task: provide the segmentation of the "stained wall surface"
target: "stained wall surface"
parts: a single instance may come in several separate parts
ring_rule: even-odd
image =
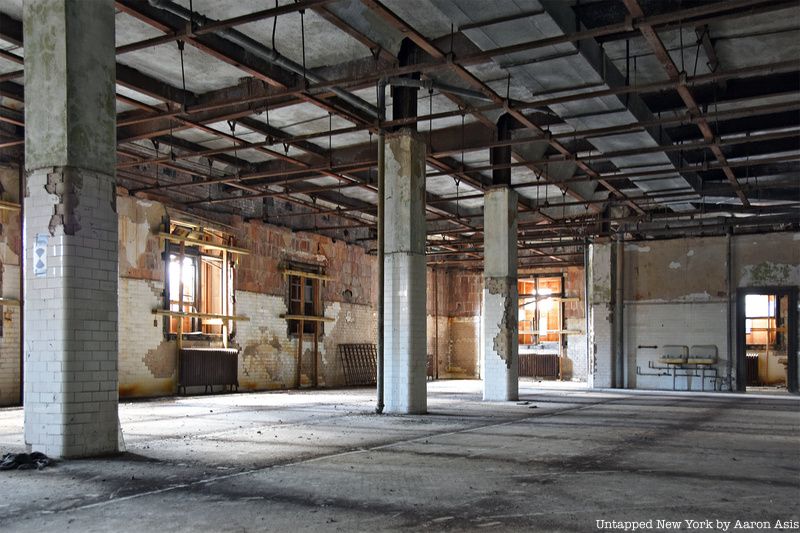
[[[735,341],[736,289],[747,287],[800,287],[800,233],[775,233],[763,235],[739,235],[730,238],[731,275],[728,268],[728,237],[690,238],[626,243],[624,254],[624,383],[628,388],[672,389],[672,377],[655,368],[665,345],[711,345],[717,348],[719,361],[715,366],[718,375],[736,382]],[[609,387],[612,370],[611,334],[613,292],[611,284],[611,243],[592,246],[592,340],[594,351],[592,355],[593,383],[594,387]],[[677,378],[675,388],[681,390],[699,390],[703,388],[700,376]],[[706,390],[712,385],[709,379],[705,381]],[[722,386],[729,389],[730,381]]]

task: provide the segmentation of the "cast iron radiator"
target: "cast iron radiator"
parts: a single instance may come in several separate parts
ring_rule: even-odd
[[[338,344],[339,355],[342,363],[345,382],[346,386],[365,385],[375,384],[377,375],[377,356],[376,345],[372,344]]]
[[[185,392],[187,386],[205,386],[207,390],[215,385],[234,387],[238,390],[238,350],[221,348],[182,348],[179,353],[179,377],[178,386]]]
[[[538,377],[559,378],[559,358],[557,354],[519,354],[519,375],[525,377]]]
[[[760,383],[758,369],[759,354],[752,354],[748,353],[746,356],[746,385],[751,386],[758,386]]]

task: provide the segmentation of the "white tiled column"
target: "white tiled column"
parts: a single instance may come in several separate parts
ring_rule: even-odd
[[[116,127],[115,120],[115,20],[113,0],[25,0],[24,11],[26,100],[25,161],[27,178],[24,205],[24,304],[24,387],[25,441],[29,448],[56,457],[79,457],[115,453],[118,449],[117,305],[118,261],[118,235],[115,196]]]
[[[509,186],[498,186],[486,191],[484,207],[484,281],[483,304],[483,368],[484,400],[505,401],[518,399],[518,320],[517,257],[517,194]]]
[[[385,196],[385,321],[385,408],[387,412],[414,414],[425,413],[427,409],[426,368],[427,360],[426,274],[425,253],[426,232],[425,209],[425,144],[415,132],[403,130],[387,136],[385,160],[386,177]]]

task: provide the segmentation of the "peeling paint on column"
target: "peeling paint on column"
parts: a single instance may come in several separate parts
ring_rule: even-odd
[[[51,236],[55,236],[57,228],[62,227],[64,235],[75,235],[80,228],[80,222],[77,210],[79,202],[78,198],[83,185],[83,181],[79,172],[74,172],[67,168],[61,168],[47,174],[47,182],[44,190],[58,198],[48,228]]]
[[[517,312],[516,310],[517,304],[514,294],[515,291],[511,290],[509,278],[504,277],[500,278],[485,278],[486,289],[489,295],[499,296],[502,301],[502,305],[503,311],[501,320],[498,325],[499,330],[493,338],[493,350],[506,364],[507,368],[510,368],[513,360],[512,348],[512,341],[518,333]]]

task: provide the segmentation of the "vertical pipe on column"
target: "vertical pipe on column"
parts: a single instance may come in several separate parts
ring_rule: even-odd
[[[588,240],[587,238],[584,243],[584,302],[585,322],[584,326],[585,332],[586,358],[586,362],[587,382],[590,372],[591,354],[590,323],[590,304],[589,300],[590,276],[589,266],[590,258],[590,250]]]
[[[21,250],[19,276],[19,352],[19,401],[20,405],[24,405],[24,312],[25,306],[24,291],[25,279],[24,244]],[[19,215],[21,235],[25,235],[24,220],[24,183],[25,175],[22,162],[18,169],[19,174],[18,185],[18,202],[20,206]]]
[[[624,374],[625,366],[624,355],[625,357],[624,342],[624,319],[623,315],[624,309],[624,234],[620,232],[616,241],[616,251],[615,266],[616,276],[615,299],[615,308],[614,312],[615,326],[614,338],[616,338],[615,349],[615,388],[624,388],[626,380]]]
[[[734,350],[735,340],[734,336],[733,313],[733,293],[734,289],[733,285],[732,244],[732,228],[729,228],[726,237],[726,254],[727,270],[726,274],[727,280],[727,290],[728,294],[727,303],[727,319],[728,361],[726,375],[729,390],[733,391],[732,380],[732,369],[734,362]]]
[[[433,312],[434,320],[434,345],[433,378],[438,380],[439,351],[438,348],[439,342],[438,338],[439,334],[438,321],[439,321],[438,304],[439,291],[438,290],[438,273],[436,267],[433,267],[434,295],[434,308]]]
[[[383,124],[385,117],[385,97],[386,81],[381,79],[378,83],[378,106],[379,116],[377,164],[378,168],[378,205],[377,238],[378,262],[377,331],[377,400],[376,413],[381,414],[384,409],[384,292],[385,288],[384,267],[385,244],[384,240],[385,224],[384,208],[385,194],[385,163],[384,159],[385,143],[385,135]]]

